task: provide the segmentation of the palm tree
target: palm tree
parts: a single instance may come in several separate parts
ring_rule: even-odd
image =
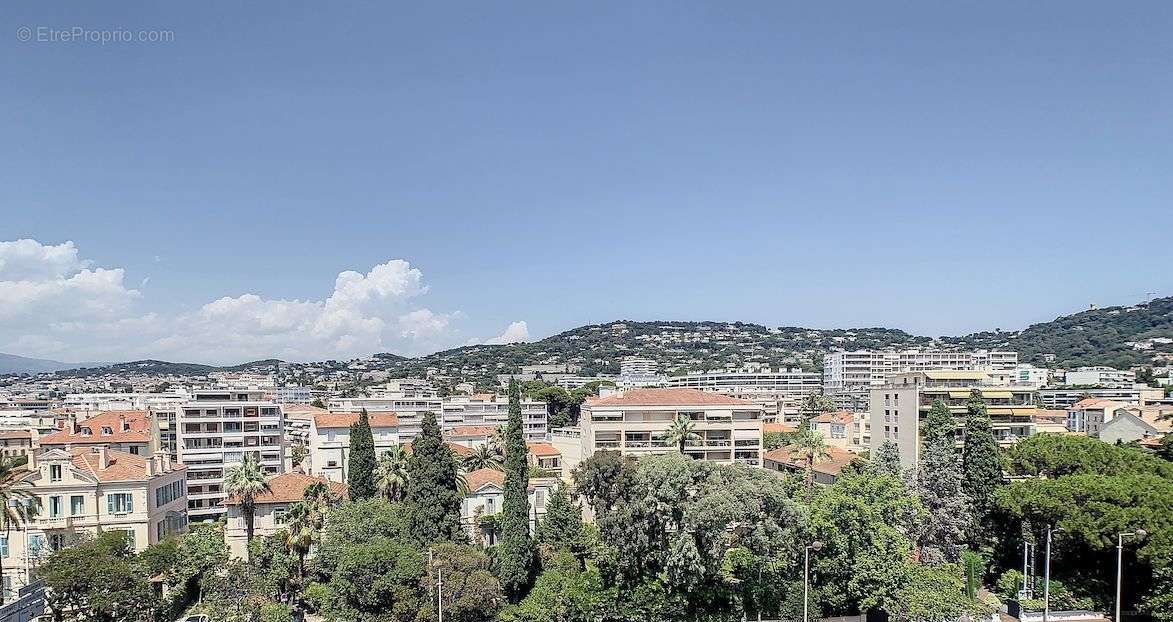
[[[463,458],[463,465],[466,470],[471,471],[484,468],[488,468],[499,471],[503,470],[504,457],[492,446],[487,442],[476,447],[473,452]]]
[[[232,466],[226,470],[223,487],[228,496],[234,497],[239,501],[246,523],[246,536],[247,544],[251,545],[254,532],[255,499],[263,493],[271,491],[265,473],[258,463],[254,454],[246,453],[243,462]]]
[[[808,494],[813,484],[813,468],[817,463],[830,458],[830,451],[821,433],[810,428],[801,433],[795,441],[797,456],[801,459],[805,466],[807,490]]]
[[[21,529],[38,511],[38,498],[26,489],[14,487],[23,471],[19,471],[8,456],[0,455],[0,513],[0,525],[4,530],[6,540],[13,529]],[[4,602],[5,593],[0,589],[0,605]],[[3,573],[2,562],[0,559],[0,577]]]
[[[693,441],[699,441],[702,437],[695,430],[696,424],[691,420],[689,416],[682,414],[678,414],[675,418],[666,432],[665,439],[668,443],[677,445],[680,453],[684,453],[686,445]]]
[[[401,446],[396,446],[390,450],[384,451],[377,462],[375,472],[376,486],[382,496],[392,503],[401,500],[405,493],[408,480],[408,473],[407,469],[408,457]]]
[[[309,508],[305,502],[299,502],[289,506],[285,518],[285,546],[288,551],[296,556],[298,561],[297,568],[299,581],[304,580],[305,574],[305,558],[311,548],[315,535],[315,521]]]

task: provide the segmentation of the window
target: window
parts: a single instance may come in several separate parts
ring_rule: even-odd
[[[85,511],[84,496],[78,495],[71,496],[70,511],[71,516],[78,516],[84,514]]]
[[[8,558],[9,553],[8,536],[0,536],[0,558]]]
[[[58,482],[62,480],[62,465],[58,464],[51,464],[49,466],[50,482]]]
[[[274,510],[274,523],[280,525],[285,524],[287,511],[283,508],[279,508]]]
[[[127,493],[110,493],[106,495],[108,513],[113,514],[123,514],[133,512],[133,498],[131,494]]]
[[[494,503],[494,499],[490,497],[486,499],[485,508],[486,506],[486,514],[491,514],[495,513]]]
[[[51,551],[59,551],[63,549],[67,546],[66,538],[65,534],[56,533],[48,535],[48,544]]]
[[[124,531],[126,537],[126,541],[129,548],[133,551],[136,546],[136,539],[134,531],[129,529]]]
[[[59,518],[63,516],[62,497],[58,496],[51,496],[49,499],[49,518]]]

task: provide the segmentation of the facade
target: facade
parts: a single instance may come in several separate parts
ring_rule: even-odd
[[[886,384],[892,376],[904,373],[933,370],[989,371],[1012,371],[1019,365],[1017,352],[980,350],[972,351],[955,351],[910,349],[899,351],[864,350],[831,352],[824,356],[823,386],[827,394],[856,393],[865,393],[871,389]]]
[[[282,410],[280,406],[264,399],[262,389],[216,389],[195,391],[191,401],[180,406],[177,416],[177,451],[179,460],[188,467],[188,513],[191,521],[214,520],[226,512],[222,505],[225,495],[222,486],[226,469],[243,461],[246,453],[253,455],[266,473],[274,475],[283,472],[284,439]]]
[[[1089,436],[1098,437],[1102,428],[1115,417],[1116,412],[1125,408],[1129,404],[1107,400],[1092,398],[1086,398],[1072,405],[1067,411],[1067,429],[1072,432],[1084,434]]]
[[[658,364],[655,360],[636,356],[628,356],[621,361],[619,378],[617,386],[622,389],[661,386],[666,379],[658,373]]]
[[[1122,443],[1141,442],[1151,439],[1160,439],[1173,431],[1173,409],[1128,407],[1117,410],[1114,417],[1099,429],[1099,439],[1108,443]]]
[[[972,390],[977,389],[985,400],[992,424],[994,437],[1001,444],[1012,444],[1035,433],[1034,416],[1039,412],[1033,388],[1009,385],[1000,386],[991,382],[989,374],[977,371],[936,370],[901,374],[894,377],[885,385],[871,390],[870,404],[871,430],[871,450],[875,450],[887,440],[895,442],[905,467],[913,467],[919,461],[920,445],[920,422],[936,400],[941,400],[948,405],[956,420],[958,443],[964,438],[964,421],[967,411],[966,404]]]
[[[1083,399],[1090,398],[1119,402],[1126,404],[1141,405],[1141,390],[1136,388],[1043,388],[1038,391],[1040,404],[1049,409],[1067,409]]]
[[[462,426],[504,426],[509,422],[508,398],[494,394],[475,394],[470,396],[457,396],[444,399],[438,416],[442,429],[447,432]],[[520,403],[526,440],[544,440],[547,435],[547,403],[523,398]]]
[[[102,447],[141,456],[152,455],[159,446],[158,440],[152,429],[153,424],[148,411],[102,411],[94,413],[79,413],[73,427],[40,437],[39,445],[42,450],[65,449],[76,447]]]
[[[307,447],[309,453],[302,467],[312,475],[324,478],[334,482],[346,482],[349,471],[350,427],[358,421],[359,413],[328,413],[314,415],[311,419]],[[368,419],[373,437],[376,460],[383,452],[399,446],[398,419],[395,413],[381,412],[368,412]]]
[[[761,466],[763,407],[751,401],[696,390],[679,389],[635,389],[617,393],[601,398],[589,399],[583,404],[579,424],[581,430],[579,459],[584,459],[601,449],[619,451],[626,455],[640,456],[675,451],[675,447],[666,441],[666,433],[678,415],[686,416],[692,421],[701,439],[686,448],[685,454],[693,458],[728,463],[736,462],[756,466]]]
[[[865,412],[856,413],[841,411],[830,413],[824,413],[812,418],[810,422],[811,429],[821,434],[826,444],[831,447],[853,452],[862,452],[870,449],[870,414]]]
[[[805,372],[798,368],[773,370],[769,368],[720,371],[712,371],[667,377],[665,385],[670,388],[687,388],[716,393],[751,400],[800,400],[809,394],[822,392],[822,378],[818,373]]]
[[[497,543],[498,534],[492,527],[493,522],[481,520],[486,517],[499,515],[502,510],[504,498],[504,472],[486,468],[472,471],[465,474],[466,494],[461,506],[461,523],[472,540],[486,546],[491,546]],[[529,487],[530,529],[532,533],[545,514],[547,500],[557,486],[561,485],[561,480],[554,478],[536,478],[530,480]]]
[[[1010,371],[1010,379],[1011,384],[1041,387],[1049,383],[1050,379],[1050,369],[1037,367],[1029,364],[1020,364]]]
[[[1095,366],[1091,367],[1080,367],[1066,371],[1065,384],[1069,386],[1090,386],[1124,388],[1131,388],[1135,382],[1135,372],[1126,370],[1118,370],[1114,368],[1103,366]]]
[[[333,494],[343,498],[346,494],[346,484],[294,472],[274,476],[268,480],[269,490],[257,496],[254,502],[254,538],[272,536],[285,527],[285,515],[290,505],[304,501],[306,489],[312,484],[319,482],[326,483]],[[225,539],[229,547],[230,555],[242,559],[246,557],[247,549],[247,530],[246,523],[239,501],[234,498],[227,498],[224,503],[228,511],[225,526]]]
[[[0,453],[5,458],[10,459],[20,456],[25,456],[32,452],[32,432],[27,430],[6,430],[0,432]]]
[[[137,553],[173,534],[186,530],[186,467],[172,462],[164,453],[148,456],[140,456],[96,446],[51,449],[38,455],[30,455],[29,470],[14,484],[37,496],[41,510],[26,524],[0,535],[0,554],[4,555],[3,581],[6,594],[27,584],[27,570],[35,566],[48,554],[72,543],[80,534],[116,530],[127,531],[129,544]]]

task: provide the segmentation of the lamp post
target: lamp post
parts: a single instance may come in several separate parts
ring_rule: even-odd
[[[1143,539],[1149,534],[1143,529],[1137,529],[1132,532],[1124,532],[1118,533],[1118,562],[1116,582],[1116,590],[1115,613],[1114,622],[1120,622],[1121,614],[1122,588],[1122,574],[1123,542],[1125,537],[1134,537],[1138,539]]]
[[[1023,544],[1024,553],[1023,562],[1023,573],[1022,594],[1021,598],[1025,599],[1030,597],[1030,588],[1028,587],[1029,573],[1029,562],[1031,543],[1027,540],[1024,539]]]
[[[804,556],[804,592],[803,615],[803,622],[809,622],[808,612],[809,590],[809,565],[810,553],[812,550],[818,552],[824,544],[820,541],[816,540],[805,547]]]
[[[1050,616],[1049,589],[1050,571],[1051,545],[1053,532],[1061,532],[1066,530],[1060,527],[1058,528],[1048,525],[1046,540],[1044,578],[1044,603],[1043,622],[1050,622]]]

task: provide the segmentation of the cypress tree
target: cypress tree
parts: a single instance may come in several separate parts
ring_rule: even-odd
[[[529,527],[528,472],[527,448],[525,442],[521,412],[519,387],[515,380],[511,380],[509,388],[509,418],[505,433],[505,476],[503,496],[503,510],[501,522],[501,548],[499,558],[500,579],[506,594],[514,604],[522,599],[531,579],[534,557],[534,549]]]
[[[549,547],[555,551],[568,550],[577,556],[583,552],[583,523],[581,509],[570,498],[564,485],[560,485],[547,500],[545,516],[537,528],[536,539],[539,544]]]
[[[928,563],[935,564],[958,561],[961,553],[961,544],[965,536],[967,517],[966,498],[962,491],[961,461],[955,446],[955,423],[951,412],[944,402],[938,400],[933,403],[921,429],[923,445],[917,476],[917,490],[928,515],[927,526],[920,540],[922,559]]]
[[[972,528],[979,529],[993,506],[994,489],[1002,482],[1002,472],[997,444],[993,435],[991,422],[983,399],[979,390],[973,389],[967,404],[967,414],[962,463],[962,489],[971,509]],[[971,536],[971,542],[976,544],[979,538],[976,533]]]
[[[898,479],[902,479],[904,475],[904,470],[902,466],[897,445],[892,440],[885,440],[876,450],[875,455],[872,457],[870,467],[872,472],[881,475],[887,475]]]
[[[362,500],[372,498],[377,494],[374,475],[375,463],[374,444],[367,411],[363,409],[360,413],[358,421],[350,426],[350,442],[349,463],[347,482],[349,497],[354,500]]]
[[[433,413],[424,412],[420,433],[412,442],[412,454],[408,462],[408,480],[406,501],[412,508],[412,530],[418,545],[424,547],[439,541],[453,541],[462,542],[466,539],[460,523],[460,509],[462,500],[457,481],[458,468],[456,460],[448,446],[443,442],[441,432]]]

